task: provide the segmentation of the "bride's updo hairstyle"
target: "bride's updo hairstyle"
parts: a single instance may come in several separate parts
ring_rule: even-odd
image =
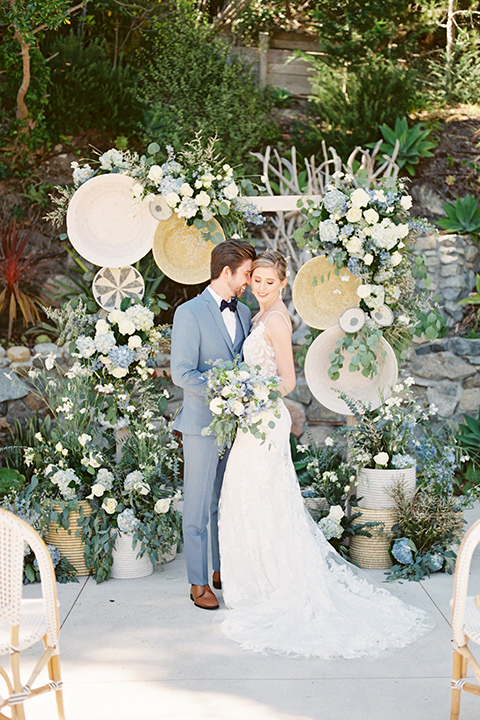
[[[272,267],[274,268],[279,279],[282,283],[286,279],[287,273],[287,267],[285,258],[281,253],[275,250],[266,250],[258,255],[253,262],[252,267],[252,274],[256,268],[263,267]]]

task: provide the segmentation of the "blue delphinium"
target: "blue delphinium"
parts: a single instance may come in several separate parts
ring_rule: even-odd
[[[395,541],[392,548],[392,554],[396,560],[402,564],[407,565],[413,563],[413,553],[410,544],[411,541],[408,538],[404,537]]]
[[[413,467],[415,466],[416,462],[415,458],[408,454],[397,454],[392,456],[391,461],[392,466],[396,469],[403,469]]]

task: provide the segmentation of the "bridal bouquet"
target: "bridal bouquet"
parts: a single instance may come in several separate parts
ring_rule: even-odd
[[[214,361],[210,370],[205,373],[207,384],[206,400],[214,416],[210,425],[202,430],[203,435],[215,434],[219,445],[223,447],[231,445],[238,430],[249,432],[262,441],[266,440],[266,430],[275,426],[272,416],[278,418],[280,414],[278,402],[281,395],[278,376],[262,377],[259,366],[251,367],[237,357],[234,361]]]

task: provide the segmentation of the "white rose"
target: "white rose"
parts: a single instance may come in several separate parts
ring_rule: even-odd
[[[239,416],[243,414],[244,412],[244,407],[242,403],[240,401],[236,400],[233,404],[233,411],[235,415]]]
[[[261,401],[267,401],[269,396],[269,393],[267,389],[263,387],[260,387],[255,389],[255,398]]]
[[[370,198],[366,191],[361,188],[357,188],[351,195],[350,199],[353,205],[359,207],[365,207],[368,205]]]
[[[250,375],[251,374],[247,371],[243,370],[239,372],[238,377],[241,382],[245,382],[249,379]]]
[[[122,310],[115,309],[109,313],[108,318],[111,323],[117,323],[121,321],[121,320],[125,318],[125,314]]]
[[[378,214],[373,208],[370,208],[364,211],[364,217],[367,222],[372,225],[377,223],[379,219],[379,215]]]
[[[98,483],[94,483],[96,484],[92,485],[90,498],[91,497],[100,497],[104,494],[105,490],[105,488],[102,484]]]
[[[171,192],[166,195],[165,199],[170,208],[174,208],[179,204],[180,200],[180,198],[178,194],[174,192]]]
[[[125,368],[115,367],[110,369],[110,373],[115,377],[117,378],[121,378],[128,374],[128,368]]]
[[[385,452],[381,452],[376,455],[375,455],[373,459],[376,464],[378,465],[382,465],[384,466],[388,464],[389,458],[389,454]]]
[[[337,505],[335,506],[331,506],[329,512],[329,516],[337,522],[340,522],[341,520],[345,515],[345,514],[341,506]]]
[[[396,251],[391,255],[390,261],[392,266],[396,266],[400,264],[402,260],[402,256],[400,252]]]
[[[88,441],[92,440],[92,436],[88,434],[84,433],[78,437],[78,440],[81,446],[84,447]]]
[[[325,446],[330,447],[334,445],[334,441],[332,437],[328,436],[330,437],[326,437],[324,441]]]
[[[117,501],[113,498],[108,498],[102,502],[102,507],[108,514],[112,514],[115,512],[117,505]]]
[[[225,196],[229,199],[232,199],[238,196],[238,188],[236,184],[232,181],[231,183],[224,188],[223,192]]]
[[[134,349],[139,347],[142,345],[142,341],[140,337],[137,335],[131,335],[128,340],[128,347],[133,350]]]
[[[409,210],[412,206],[412,199],[410,195],[406,195],[401,198],[400,204],[404,210]]]
[[[346,218],[348,222],[359,222],[362,217],[362,212],[360,208],[356,206],[352,206],[347,213]]]
[[[100,467],[100,463],[92,452],[91,454],[90,452],[88,460],[88,464],[93,468],[98,468]]]
[[[220,398],[215,398],[209,403],[209,408],[211,412],[217,415],[221,415],[223,408],[223,400]]]
[[[118,329],[121,334],[126,335],[124,334],[132,335],[136,330],[135,323],[127,318],[123,318],[118,324]]]
[[[408,224],[404,223],[396,226],[395,230],[396,232],[396,236],[399,238],[406,238],[409,232],[409,228]]]
[[[194,192],[193,188],[187,183],[183,183],[180,188],[179,191],[180,195],[184,196],[185,197],[192,197]]]
[[[108,323],[103,319],[99,319],[96,323],[95,327],[96,329],[96,333],[98,334],[102,334],[106,333],[110,331],[110,327]]]
[[[364,264],[368,266],[371,265],[374,259],[374,256],[370,253],[366,253],[363,258],[363,260]]]
[[[359,237],[354,236],[349,239],[345,245],[346,250],[351,254],[359,253],[362,249],[362,243]]]
[[[230,385],[226,385],[222,388],[222,392],[221,393],[223,397],[229,397],[227,396],[233,393],[233,389]]]
[[[171,501],[170,497],[165,499],[160,499],[156,502],[154,507],[154,511],[159,514],[163,514],[167,512],[170,508]]]
[[[204,191],[203,190],[197,194],[194,198],[195,203],[200,207],[207,207],[210,203],[211,199],[209,195]]]
[[[372,288],[370,284],[363,284],[358,287],[356,292],[359,297],[363,299],[369,297],[372,291]]]
[[[138,491],[140,495],[147,495],[150,491],[150,485],[147,483],[141,483],[138,488]]]
[[[149,171],[148,175],[148,179],[156,183],[157,182],[162,178],[163,174],[163,172],[160,166],[156,165],[152,165],[152,166]]]

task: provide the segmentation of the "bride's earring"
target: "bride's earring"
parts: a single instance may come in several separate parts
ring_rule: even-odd
[[[282,300],[283,300],[285,292],[284,294],[284,288],[281,288],[279,292],[279,299]]]

